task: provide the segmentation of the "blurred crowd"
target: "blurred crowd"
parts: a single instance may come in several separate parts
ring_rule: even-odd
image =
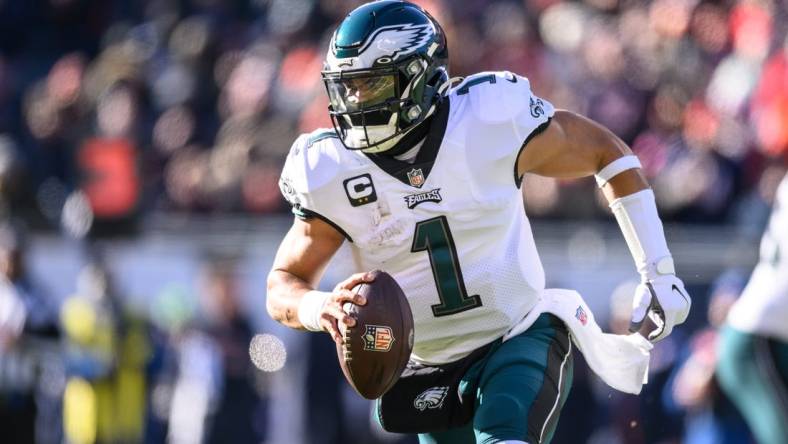
[[[336,365],[333,344],[325,335],[300,335],[301,342],[289,345],[286,372],[272,373],[291,380],[288,387],[272,383],[272,374],[255,369],[247,356],[254,329],[238,303],[238,272],[232,260],[206,258],[203,295],[185,294],[178,286],[161,291],[144,314],[130,309],[98,250],[75,280],[76,293],[62,302],[47,296],[25,267],[26,229],[62,227],[76,238],[103,227],[117,233],[149,214],[271,214],[288,212],[276,185],[284,158],[297,134],[331,126],[319,73],[332,28],[357,4],[357,0],[0,0],[0,222],[0,298],[0,425],[4,442],[80,443],[169,442],[279,442],[270,426],[289,409],[273,404],[272,393],[287,389],[285,399],[302,404],[303,417],[290,418],[292,442],[414,442],[382,433],[369,420],[369,405],[351,394]],[[757,232],[788,161],[788,0],[497,0],[419,0],[443,25],[448,35],[452,77],[488,70],[510,70],[529,77],[536,93],[560,107],[584,114],[604,124],[630,144],[641,159],[665,219],[678,222],[735,223]],[[617,394],[603,386],[579,362],[574,386],[554,443],[748,443],[748,429],[717,387],[714,374],[716,330],[747,276],[736,270],[697,291],[700,311],[708,304],[708,316],[690,338],[678,332],[656,348],[647,390],[641,398]],[[554,218],[604,218],[604,204],[589,181],[558,181],[528,176],[524,188],[530,216]],[[631,288],[614,293],[609,330],[625,332]]]
[[[96,245],[89,261],[76,277],[76,292],[60,302],[50,296],[25,267],[27,247],[23,228],[6,225],[0,227],[0,425],[3,431],[2,441],[11,444],[175,443],[182,444],[217,443],[225,442],[259,444],[267,437],[269,373],[256,370],[249,358],[249,346],[254,334],[248,315],[242,312],[239,300],[238,272],[232,259],[208,258],[203,266],[199,295],[190,294],[175,286],[163,289],[143,310],[130,306],[126,296],[117,287]]]
[[[275,187],[284,157],[297,134],[330,125],[325,94],[319,75],[331,30],[359,0],[52,0],[36,2],[0,1],[0,174],[8,203],[35,223],[52,226],[65,221],[71,231],[85,231],[86,219],[125,221],[152,211],[272,213],[288,211]],[[785,165],[788,149],[788,11],[785,0],[627,0],[546,0],[470,1],[419,0],[439,20],[448,34],[452,76],[461,76],[484,70],[509,70],[528,76],[537,93],[557,105],[589,116],[607,126],[631,145],[643,161],[666,219],[693,222],[746,222],[751,206],[768,200]],[[533,217],[601,217],[603,205],[587,182],[563,182],[532,177],[525,190]]]

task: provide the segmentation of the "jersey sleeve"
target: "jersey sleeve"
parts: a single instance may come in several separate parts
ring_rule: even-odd
[[[306,147],[306,135],[300,135],[293,144],[287,157],[280,176],[279,183],[280,191],[285,199],[291,206],[293,214],[302,219],[308,219],[312,210],[311,198],[306,185],[306,178],[303,170],[299,168],[301,153]]]
[[[504,175],[519,188],[521,180],[516,173],[516,163],[520,153],[529,140],[547,128],[555,110],[550,102],[535,95],[531,90],[530,82],[527,78],[506,71],[480,73],[467,78],[453,90],[457,98],[466,102],[466,108],[470,121],[465,123],[478,128],[474,134],[470,134],[473,145],[483,147],[482,152],[472,153],[470,157],[483,156],[478,162],[484,163],[492,161],[494,170],[491,174]]]
[[[283,196],[292,207],[292,213],[301,220],[306,220],[317,217],[331,225],[347,238],[351,239],[346,232],[333,218],[337,210],[332,203],[337,202],[337,195],[332,186],[340,170],[340,160],[336,152],[327,148],[328,144],[315,142],[320,140],[321,134],[305,134],[298,137],[291,147],[280,176],[279,183],[280,190]]]

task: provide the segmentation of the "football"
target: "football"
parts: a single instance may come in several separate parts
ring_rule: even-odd
[[[357,285],[352,290],[366,297],[367,303],[363,306],[347,303],[344,307],[345,311],[354,316],[356,320],[355,326],[344,330],[342,345],[336,345],[340,365],[345,376],[352,387],[363,397],[369,399],[377,399],[395,384],[408,361],[413,347],[413,319],[411,309],[404,293],[392,276],[380,270],[373,271],[374,281]]]

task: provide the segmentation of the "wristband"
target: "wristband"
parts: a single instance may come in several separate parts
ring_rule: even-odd
[[[312,290],[305,293],[302,297],[298,307],[298,318],[303,327],[310,331],[322,331],[319,321],[322,310],[331,294],[326,292],[316,291]]]

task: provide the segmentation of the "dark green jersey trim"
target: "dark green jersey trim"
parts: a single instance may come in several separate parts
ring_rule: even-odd
[[[407,173],[415,169],[421,169],[425,180],[428,176],[432,168],[442,142],[446,129],[450,112],[450,104],[447,97],[440,103],[432,121],[423,146],[419,151],[414,163],[410,163],[398,160],[389,155],[383,154],[366,154],[369,159],[373,162],[381,169],[404,184],[411,185]]]
[[[526,139],[521,146],[516,156],[513,168],[515,185],[516,185],[518,189],[522,186],[523,176],[519,176],[517,167],[520,155],[525,148],[528,143],[536,136],[543,132],[549,125],[552,119],[553,118],[548,118],[548,120],[540,125],[534,130],[531,133]]]
[[[331,226],[344,236],[348,241],[353,242],[353,240],[351,236],[334,222],[322,215],[316,212],[307,209],[300,206],[292,206],[292,213],[297,217],[302,220],[308,220],[312,218],[317,218],[325,222]]]
[[[329,138],[339,138],[334,130],[325,130],[327,131],[322,131],[315,134],[310,135],[307,142],[307,148],[322,140]]]

